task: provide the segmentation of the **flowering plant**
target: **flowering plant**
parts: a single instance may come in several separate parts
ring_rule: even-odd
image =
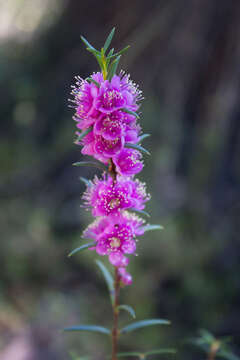
[[[97,60],[101,71],[93,74],[85,80],[77,76],[72,91],[75,113],[73,118],[76,122],[77,132],[77,139],[75,143],[82,146],[82,154],[91,156],[96,160],[78,162],[73,165],[80,166],[90,165],[102,168],[103,172],[101,179],[96,177],[91,181],[81,178],[86,184],[86,190],[83,195],[84,205],[91,212],[95,219],[83,233],[83,239],[92,239],[91,243],[86,243],[75,249],[69,254],[70,256],[86,249],[94,250],[100,256],[108,256],[109,262],[114,268],[114,279],[103,263],[98,260],[97,263],[107,283],[110,294],[113,311],[113,325],[112,330],[96,325],[83,325],[68,327],[65,331],[95,331],[112,336],[112,354],[111,359],[115,360],[119,357],[136,356],[144,360],[150,354],[173,353],[173,349],[161,349],[149,350],[144,354],[136,352],[132,353],[118,353],[118,340],[120,335],[128,333],[142,327],[153,325],[167,325],[170,321],[162,319],[151,319],[134,322],[119,330],[118,326],[119,310],[125,310],[135,319],[134,309],[128,305],[121,305],[119,301],[120,288],[132,284],[132,275],[126,270],[130,260],[129,255],[135,254],[137,245],[138,237],[151,230],[162,229],[161,225],[151,225],[138,215],[149,216],[144,210],[146,202],[150,199],[150,195],[146,192],[145,184],[136,179],[135,175],[143,169],[143,161],[142,154],[150,154],[147,150],[141,146],[142,141],[150,135],[142,133],[141,127],[138,122],[140,116],[138,112],[142,98],[141,91],[123,71],[116,73],[121,56],[130,46],[114,54],[114,49],[109,50],[115,29],[113,28],[100,51],[96,50],[85,38],[81,37],[89,52],[93,54]]]

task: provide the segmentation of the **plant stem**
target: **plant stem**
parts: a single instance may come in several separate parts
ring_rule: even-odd
[[[115,268],[114,290],[114,294],[113,313],[113,320],[112,339],[112,360],[117,360],[118,342],[118,318],[119,312],[118,308],[119,304],[120,281],[117,268]]]
[[[112,159],[113,158],[110,158],[109,163],[109,167],[108,169],[109,173],[112,177],[114,181],[115,182],[116,182],[117,174],[116,167]]]
[[[206,360],[215,360],[216,355],[220,347],[220,343],[219,341],[215,341],[211,346],[210,351],[208,355],[208,359]]]

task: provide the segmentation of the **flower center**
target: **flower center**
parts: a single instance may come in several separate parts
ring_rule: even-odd
[[[111,122],[111,119],[108,117],[104,119],[103,124],[104,127],[108,127]]]
[[[108,91],[103,95],[104,101],[104,106],[108,108],[109,108],[116,105],[117,104],[122,102],[123,101],[123,97],[121,93],[115,90],[110,90],[112,91]]]
[[[119,207],[120,202],[118,198],[116,198],[112,199],[109,203],[110,210],[111,209],[113,209],[117,207],[118,205]]]
[[[120,239],[116,237],[114,237],[110,238],[111,242],[110,240],[110,246],[114,248],[116,248],[120,247],[121,243]]]

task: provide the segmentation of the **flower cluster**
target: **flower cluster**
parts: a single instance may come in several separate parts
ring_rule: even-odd
[[[87,41],[83,39],[89,50],[97,59],[102,70],[85,79],[76,76],[76,83],[73,87],[72,91],[75,113],[73,118],[76,122],[78,138],[75,143],[82,146],[82,154],[91,156],[102,163],[108,166],[108,174],[104,173],[102,178],[95,177],[93,181],[87,181],[87,188],[83,196],[85,207],[90,210],[96,219],[83,233],[83,238],[90,238],[95,241],[88,246],[100,255],[107,255],[111,264],[117,268],[122,284],[129,285],[132,281],[131,275],[125,270],[129,260],[128,255],[135,254],[137,237],[143,234],[146,228],[145,221],[132,212],[142,212],[150,196],[146,193],[145,184],[134,178],[135,174],[139,173],[143,167],[141,151],[145,150],[139,144],[146,135],[141,135],[141,128],[137,121],[138,117],[139,103],[142,98],[141,92],[138,88],[122,70],[117,76],[116,68],[120,58],[118,54],[113,55],[113,49],[106,56],[106,43],[100,52],[90,46]]]
[[[88,134],[80,141],[75,142],[83,145],[82,154],[89,155],[106,164],[111,157],[120,174],[125,175],[132,175],[141,171],[143,166],[140,152],[136,150],[124,148],[125,144],[136,144],[139,140],[139,136],[141,129],[137,123],[136,118],[131,112],[135,112],[139,107],[138,102],[141,98],[141,93],[136,86],[129,78],[129,76],[122,73],[119,75],[114,75],[111,81],[103,79],[103,75],[99,73],[91,75],[89,82],[78,77],[76,84],[73,88],[72,93],[74,97],[73,101],[76,112],[74,118],[77,123],[77,128],[83,130],[89,129]],[[126,158],[126,162],[122,160]]]
[[[111,176],[109,176],[100,181],[96,176],[93,182],[89,182],[87,189],[83,195],[85,202],[86,207],[90,208],[93,216],[106,216],[115,214],[119,214],[121,210],[128,209],[143,210],[145,202],[149,200],[150,196],[146,191],[145,184],[136,179],[129,178],[125,177],[117,177],[116,183]]]
[[[116,215],[111,215],[104,217],[99,217],[84,231],[83,236],[93,238],[96,242],[96,252],[100,255],[108,255],[112,265],[119,267],[124,267],[128,265],[129,259],[124,254],[131,254],[135,253],[136,247],[136,236],[141,235],[144,233],[143,225],[145,221],[134,214],[127,212],[123,212]]]

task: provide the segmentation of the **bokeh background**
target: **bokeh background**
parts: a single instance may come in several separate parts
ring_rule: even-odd
[[[145,100],[141,109],[143,131],[153,135],[144,144],[153,153],[151,158],[146,157],[144,170],[139,177],[147,183],[153,198],[146,208],[152,215],[151,223],[161,223],[166,229],[161,232],[150,232],[139,242],[138,257],[134,258],[129,267],[134,279],[133,285],[122,292],[122,301],[135,307],[138,319],[157,317],[171,319],[171,327],[155,327],[139,330],[121,341],[122,350],[144,350],[160,347],[175,346],[179,347],[178,360],[205,359],[204,355],[185,343],[186,339],[197,334],[199,328],[208,329],[218,336],[231,335],[233,339],[235,353],[239,355],[240,339],[240,241],[240,182],[240,2],[236,0],[113,0],[109,1],[51,0],[0,0],[0,87],[1,91],[0,124],[0,193],[1,201],[0,224],[1,239],[0,248],[0,359],[5,360],[67,360],[71,351],[79,355],[91,354],[92,358],[98,360],[106,358],[109,347],[106,337],[96,334],[62,334],[61,329],[65,326],[83,323],[97,323],[107,326],[111,324],[111,313],[105,285],[94,262],[95,254],[88,251],[69,259],[66,254],[81,243],[80,234],[92,217],[80,207],[84,187],[78,176],[92,177],[96,171],[89,168],[74,168],[71,164],[82,159],[80,148],[73,144],[75,125],[71,118],[74,112],[68,106],[70,88],[76,74],[85,77],[97,69],[97,64],[80,41],[80,33],[99,49],[113,26],[118,28],[112,45],[117,49],[131,45],[121,64],[143,91]],[[127,314],[122,314],[122,324],[129,321]]]

